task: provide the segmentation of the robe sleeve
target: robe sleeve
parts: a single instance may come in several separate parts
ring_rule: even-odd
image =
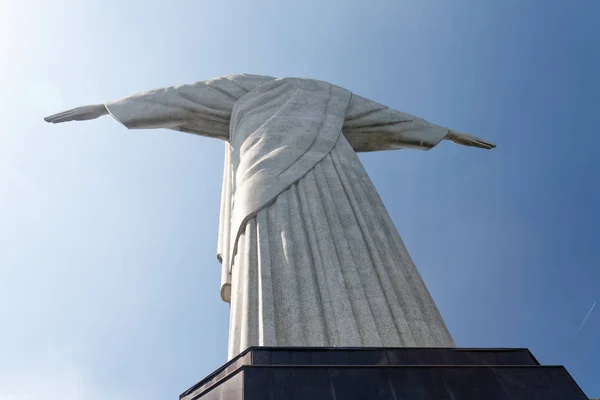
[[[233,107],[238,98],[248,92],[233,83],[231,79],[219,78],[209,81],[201,81],[191,84],[162,88],[140,93],[104,104],[111,115],[129,129],[142,129],[163,128],[228,140],[229,136],[229,121]]]
[[[341,130],[355,151],[361,152],[407,148],[427,150],[437,145],[448,132],[447,128],[441,127],[406,113],[394,110],[360,96],[353,95]]]

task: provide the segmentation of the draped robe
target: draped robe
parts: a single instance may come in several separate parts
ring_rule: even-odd
[[[230,304],[229,358],[252,346],[391,346],[453,347],[454,343],[440,314],[372,183],[355,152],[407,148],[427,150],[438,144],[449,130],[408,114],[393,110],[334,85],[316,80],[239,74],[141,93],[105,104],[111,115],[129,129],[165,128],[225,140],[225,160],[217,258],[222,264],[221,298]]]

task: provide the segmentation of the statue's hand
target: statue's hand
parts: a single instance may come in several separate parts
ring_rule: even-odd
[[[447,135],[443,139],[449,140],[455,143],[467,146],[476,147],[486,149],[491,149],[496,147],[496,145],[473,136],[467,134],[449,130]]]
[[[102,103],[97,105],[92,105],[79,107],[59,113],[44,118],[45,121],[51,123],[59,123],[71,121],[81,121],[93,119],[97,118],[104,115],[108,114],[108,110],[106,108]]]

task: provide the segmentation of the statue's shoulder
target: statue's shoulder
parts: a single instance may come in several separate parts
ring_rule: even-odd
[[[256,88],[264,85],[277,79],[276,78],[267,76],[247,74],[229,74],[218,77],[197,82],[197,84],[204,85],[223,93],[232,98],[238,99]]]
[[[335,84],[317,79],[311,78],[287,76],[289,77],[276,77],[244,73],[237,73],[235,74],[230,74],[209,80],[210,81],[216,81],[227,80],[242,84],[247,84],[253,86],[257,86],[275,81],[284,82],[297,82],[317,84],[325,86],[340,87]]]
[[[213,80],[227,80],[246,88],[250,89],[272,81],[276,80],[277,78],[269,76],[249,74],[244,73],[232,74],[222,76]]]
[[[311,90],[330,90],[346,92],[350,93],[349,90],[332,83],[318,79],[301,77],[282,77],[280,78],[271,78],[274,84],[279,83],[281,84],[286,83],[290,84],[292,87],[297,88]],[[266,81],[265,83],[272,82],[270,81]]]
[[[311,78],[291,77],[283,77],[277,78],[269,76],[240,73],[241,74],[231,74],[212,79],[204,82],[214,87],[229,88],[236,87],[237,89],[247,93],[251,91],[256,92],[264,92],[278,88],[282,85],[286,85],[294,89],[301,89],[314,92],[329,92],[333,91],[339,93],[343,92],[345,97],[350,93],[348,90],[328,82]]]

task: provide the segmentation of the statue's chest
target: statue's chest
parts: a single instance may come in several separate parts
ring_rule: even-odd
[[[342,123],[350,96],[349,92],[325,82],[307,79],[291,78],[283,78],[267,83],[256,88],[241,98],[234,106],[230,127],[230,139],[233,148],[241,151],[245,148],[251,147],[262,141],[276,141],[272,144],[287,142],[285,138],[291,135],[314,136],[321,128],[328,115],[335,114]]]

